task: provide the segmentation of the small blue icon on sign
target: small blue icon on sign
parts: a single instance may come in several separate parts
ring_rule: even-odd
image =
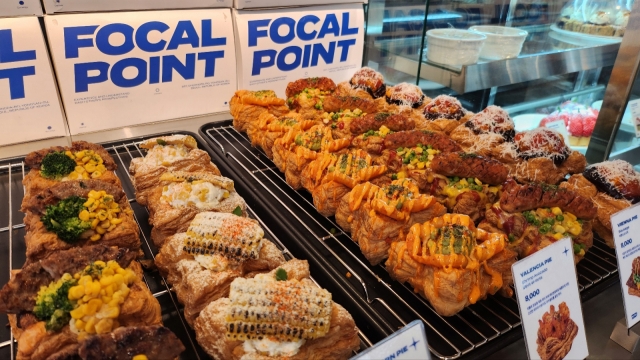
[[[53,128],[50,126],[48,126],[47,129],[50,130]]]
[[[227,102],[225,100],[224,104],[227,105]]]
[[[19,1],[20,6],[21,5],[24,5],[24,1]]]
[[[85,123],[81,123],[82,127],[84,124]]]
[[[566,248],[565,249],[563,252],[565,255],[566,256],[569,250]]]
[[[637,313],[638,312],[634,313],[631,315],[632,319],[635,319],[637,317]]]

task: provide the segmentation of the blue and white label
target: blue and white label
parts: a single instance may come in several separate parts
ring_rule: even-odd
[[[573,246],[570,238],[564,238],[513,264],[512,271],[527,350],[530,359],[548,358],[544,352],[546,348],[545,343],[540,341],[541,337],[550,340],[544,340],[550,343],[556,341],[547,336],[546,332],[552,324],[547,324],[542,320],[546,317],[550,318],[555,314],[567,312],[570,320],[577,329],[573,334],[572,339],[566,340],[567,344],[563,345],[566,352],[565,359],[585,359],[588,355],[588,349],[574,261]]]
[[[640,321],[637,314],[640,309],[640,203],[611,215],[611,223],[614,239],[618,266],[618,270],[624,303],[627,326],[630,328]]]
[[[240,65],[239,78],[240,88],[255,90],[262,89],[274,90],[283,98],[287,83],[301,78],[326,76],[333,79],[336,83],[349,79],[355,70],[361,66],[364,40],[364,16],[361,3],[319,7],[282,9],[262,11],[234,11]]]
[[[59,81],[72,135],[80,133],[224,111],[228,110],[228,102],[236,88],[235,65],[235,50],[231,15],[228,9],[208,10],[166,11],[126,13],[110,13],[50,16],[45,19]]]
[[[428,347],[424,324],[421,320],[415,320],[407,325],[403,328],[366,350],[355,356],[350,360],[411,360],[415,359],[430,360],[431,356]]]
[[[0,145],[5,145],[65,135],[62,112],[50,62],[39,22],[36,17],[21,17],[0,19],[0,123],[3,130],[0,134]]]

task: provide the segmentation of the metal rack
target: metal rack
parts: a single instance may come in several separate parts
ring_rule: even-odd
[[[0,285],[8,282],[11,269],[20,269],[25,261],[24,224],[16,219],[21,218],[19,210],[24,193],[22,180],[29,170],[25,165],[23,157],[0,162],[0,204],[6,204],[9,211],[0,212],[0,265]],[[134,190],[128,170],[132,159],[144,156],[143,150],[138,146],[144,138],[139,138],[122,142],[103,144],[119,166],[116,172],[121,181],[125,192],[134,212],[134,217],[140,230],[145,260],[154,260],[158,250],[150,239],[151,228],[148,224],[148,210],[135,201]],[[187,349],[181,356],[182,359],[208,359],[208,356],[195,341],[195,334],[184,319],[181,306],[161,275],[156,271],[144,271],[144,281],[161,304],[163,323],[178,336]],[[1,326],[0,331],[0,359],[14,359],[17,349],[15,342],[8,326]],[[265,231],[265,237],[277,245],[287,260],[294,257],[274,232],[257,214],[247,200],[249,217],[256,219]],[[369,339],[360,331],[363,349],[372,345]],[[0,315],[0,323],[9,324],[6,315]],[[204,150],[208,150],[206,146],[199,141],[199,147]],[[198,135],[190,134],[198,139]]]
[[[226,162],[247,189],[269,207],[272,213],[279,216],[278,220],[285,223],[302,238],[307,239],[308,254],[321,253],[331,268],[326,270],[344,275],[342,281],[348,284],[349,295],[356,297],[371,308],[372,314],[380,323],[389,325],[383,333],[369,330],[358,324],[368,337],[375,342],[415,319],[420,319],[425,323],[431,352],[437,357],[443,359],[453,359],[463,357],[479,357],[483,350],[477,350],[487,344],[499,345],[500,341],[493,341],[499,338],[505,339],[503,346],[509,339],[521,336],[521,332],[512,330],[520,325],[519,311],[515,299],[498,296],[491,296],[451,317],[443,317],[437,314],[428,302],[416,294],[409,286],[392,280],[382,265],[370,266],[353,240],[330,218],[326,218],[316,212],[309,193],[294,191],[285,181],[283,176],[261,150],[252,147],[246,135],[236,131],[228,120],[222,123],[208,124],[201,129],[201,134],[208,140],[222,162]],[[615,253],[602,240],[596,239],[593,247],[577,267],[581,291],[591,289],[604,280],[617,281],[611,275],[617,272]]]

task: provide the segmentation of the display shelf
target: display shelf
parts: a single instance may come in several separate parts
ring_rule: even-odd
[[[420,78],[438,83],[450,88],[460,94],[485,89],[541,79],[552,76],[604,67],[613,65],[620,47],[620,43],[610,44],[600,44],[596,46],[588,46],[566,43],[551,36],[553,32],[547,31],[529,37],[523,46],[523,50],[520,56],[516,58],[491,61],[485,61],[481,59],[478,63],[456,67],[424,61],[420,64],[417,60],[418,56],[412,56],[406,53],[399,53],[396,49],[407,49],[408,39],[374,41],[375,47],[370,53],[370,59],[386,67],[408,74],[419,74]],[[393,46],[394,42],[401,41],[403,46],[397,47]],[[424,54],[426,60],[426,48]]]
[[[372,330],[369,325],[356,322],[367,338],[375,343],[413,320],[420,319],[425,323],[431,351],[437,359],[474,358],[491,353],[522,336],[517,304],[514,297],[490,296],[486,299],[466,308],[454,316],[444,317],[438,315],[427,301],[415,293],[411,287],[392,280],[383,265],[371,266],[361,253],[358,246],[347,233],[343,232],[333,219],[321,216],[314,208],[309,194],[303,191],[296,191],[286,184],[283,176],[261,150],[252,147],[248,138],[234,129],[231,122],[204,125],[200,132],[209,143],[216,154],[214,161],[234,172],[238,191],[247,191],[267,207],[266,212],[297,236],[293,239],[302,239],[307,253],[303,256],[320,256],[326,263],[328,274],[337,274],[351,296],[371,306],[371,318],[384,325]],[[579,284],[584,298],[599,292],[602,286],[611,281],[615,281],[617,269],[615,254],[602,240],[594,239],[594,245],[577,267]],[[287,239],[281,238],[288,245]]]

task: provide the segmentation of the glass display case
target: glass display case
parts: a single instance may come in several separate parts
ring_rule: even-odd
[[[515,122],[518,131],[535,128],[548,122],[571,116],[581,118],[565,133],[574,149],[586,153],[587,148],[626,26],[617,25],[628,19],[631,3],[623,1],[512,1],[469,0],[465,1],[370,0],[368,8],[364,64],[380,71],[390,83],[409,82],[419,85],[428,97],[444,94],[456,96],[468,110],[477,112],[490,105],[498,105],[507,110]],[[430,34],[437,32],[451,32],[455,29],[479,30],[487,36],[479,57],[462,65],[460,60],[472,46],[469,42],[456,39],[439,45]],[[624,131],[633,131],[631,122],[622,125]],[[609,25],[596,25],[598,15]],[[432,56],[436,52],[441,52],[440,58]]]

